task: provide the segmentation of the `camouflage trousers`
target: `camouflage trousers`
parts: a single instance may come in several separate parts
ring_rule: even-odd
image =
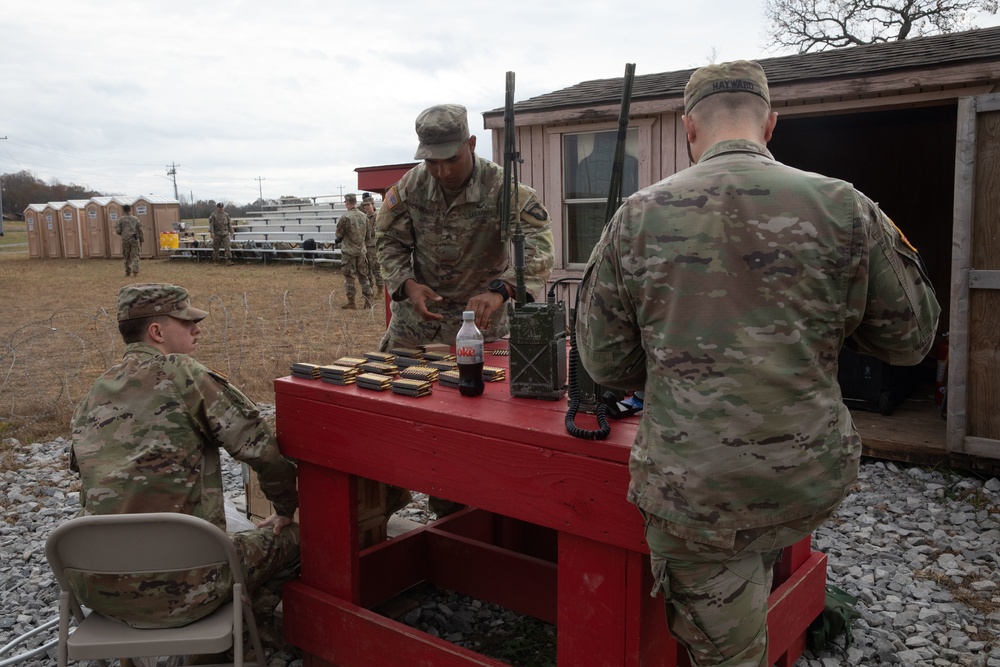
[[[373,294],[368,280],[367,269],[367,263],[364,256],[342,254],[341,259],[341,266],[343,275],[345,279],[345,293],[348,299],[353,300],[356,294],[356,290],[355,279],[360,282],[363,295],[370,298]]]
[[[651,595],[664,594],[667,626],[673,636],[688,650],[692,666],[701,667],[770,667],[767,658],[767,600],[772,588],[773,568],[783,549],[809,536],[834,510],[782,524],[735,532],[735,540],[732,548],[724,548],[678,537],[664,530],[670,524],[659,517],[646,515],[646,540],[650,549],[652,570],[655,583]]]
[[[212,261],[215,262],[219,261],[220,248],[223,250],[226,261],[232,261],[231,239],[229,234],[212,235]]]
[[[366,247],[366,255],[367,273],[370,284],[379,297],[384,292],[384,285],[377,257],[377,251],[375,246]]]
[[[251,599],[251,605],[262,635],[266,634],[267,624],[274,615],[274,611],[281,599],[281,592],[283,584],[299,575],[299,524],[292,524],[285,527],[276,536],[271,528],[262,528],[230,534],[242,565],[244,581]]]
[[[126,239],[122,238],[122,251],[126,275],[137,275],[139,271],[140,247],[139,240],[131,238]]]

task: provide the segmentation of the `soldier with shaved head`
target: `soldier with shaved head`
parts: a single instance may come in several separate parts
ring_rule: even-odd
[[[808,537],[839,505],[856,479],[862,445],[837,383],[838,355],[844,344],[898,366],[919,364],[934,341],[940,308],[916,250],[874,202],[845,182],[778,163],[765,147],[776,125],[765,74],[757,63],[741,61],[698,68],[685,88],[683,122],[694,165],[629,197],[604,230],[586,268],[577,323],[580,358],[597,383],[628,390],[645,390],[644,411],[631,453],[629,499],[644,513],[656,593],[665,596],[668,627],[698,666],[767,667],[767,604],[772,568],[782,548]]]

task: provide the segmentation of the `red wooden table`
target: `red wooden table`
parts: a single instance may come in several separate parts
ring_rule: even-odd
[[[284,638],[304,650],[306,667],[464,666],[505,664],[426,634],[371,611],[372,607],[425,580],[557,624],[557,661],[564,666],[686,666],[687,658],[666,630],[662,599],[648,596],[652,584],[640,513],[626,499],[629,453],[638,418],[612,422],[611,438],[596,442],[569,437],[564,426],[566,402],[511,398],[507,382],[487,383],[484,396],[470,399],[435,383],[432,395],[418,399],[288,377],[275,380],[278,439],[285,454],[299,461],[302,577],[284,588]],[[769,604],[770,658],[783,667],[791,666],[803,651],[805,628],[823,609],[826,555],[811,551],[808,539],[787,549],[779,563]],[[371,478],[467,504],[470,508],[365,550],[358,551],[357,477]],[[486,365],[506,366],[506,358],[487,356]],[[592,415],[580,415],[579,425],[595,428]]]

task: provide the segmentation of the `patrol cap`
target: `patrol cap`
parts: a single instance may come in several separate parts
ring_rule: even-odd
[[[207,316],[208,312],[191,307],[188,291],[182,287],[164,283],[135,284],[122,287],[119,292],[117,305],[119,322],[161,315],[167,315],[178,319],[198,322]]]
[[[684,96],[684,113],[689,114],[694,106],[704,98],[717,93],[743,92],[758,95],[770,104],[768,86],[765,73],[758,63],[745,60],[709,65],[698,69],[693,73],[685,87]]]
[[[345,202],[354,203],[358,202],[357,201],[357,197],[355,193],[349,193],[344,196],[344,198]]]
[[[456,104],[444,104],[430,107],[419,114],[415,123],[416,132],[420,143],[414,159],[447,159],[454,156],[463,142],[470,137],[467,116],[467,110],[464,106]]]

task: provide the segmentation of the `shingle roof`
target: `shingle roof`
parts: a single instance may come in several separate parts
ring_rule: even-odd
[[[820,52],[779,57],[758,60],[765,72],[772,87],[782,84],[882,74],[894,71],[923,69],[944,65],[953,65],[986,60],[1000,61],[1000,26],[943,35],[916,38],[900,41],[844,48]],[[515,103],[515,112],[537,111],[568,107],[589,106],[621,102],[622,77],[587,81],[556,91]],[[631,100],[682,97],[684,87],[694,69],[635,76]],[[483,113],[488,117],[504,113],[501,108]]]

